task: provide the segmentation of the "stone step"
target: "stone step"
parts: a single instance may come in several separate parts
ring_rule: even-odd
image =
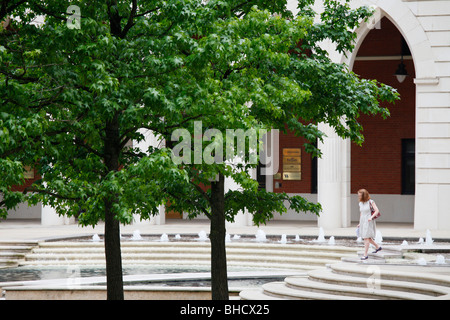
[[[317,245],[295,244],[256,243],[248,242],[230,242],[226,244],[227,249],[242,249],[248,251],[252,251],[256,249],[261,250],[265,249],[270,252],[274,253],[273,249],[284,251],[301,252],[305,251],[312,252],[326,252],[338,254],[354,254],[361,248],[339,246]],[[195,247],[199,248],[206,247],[210,248],[210,241],[172,241],[168,242],[150,241],[121,241],[121,248],[132,247],[138,248],[136,247],[168,248],[172,247],[176,248]],[[78,247],[82,248],[99,247],[104,247],[103,241],[98,242],[88,241],[52,241],[48,242],[39,242],[39,248],[70,248]]]
[[[210,253],[181,253],[177,252],[171,253],[138,253],[134,252],[130,253],[126,253],[122,252],[122,261],[131,260],[205,260],[210,261]],[[53,261],[58,260],[78,260],[101,260],[106,258],[103,252],[90,252],[80,253],[65,252],[57,253],[47,252],[45,253],[35,253],[27,254],[25,258],[28,261],[38,261],[49,260]],[[255,253],[252,256],[240,254],[233,254],[227,253],[227,259],[230,261],[252,261],[262,263],[268,263],[272,262],[276,263],[280,261],[280,257]],[[282,262],[292,264],[325,265],[331,263],[336,263],[337,259],[332,259],[308,257],[284,257]]]
[[[0,240],[0,246],[5,246],[9,247],[14,246],[18,246],[33,247],[38,245],[39,243],[39,241],[35,240]]]
[[[369,259],[378,260],[395,259],[402,258],[404,253],[400,250],[395,249],[397,248],[391,248],[387,246],[382,246],[382,250],[378,251],[377,253],[373,253],[374,249],[375,248],[370,248],[368,254]],[[358,256],[361,257],[364,255],[364,251],[358,250],[357,253]]]
[[[20,253],[8,251],[0,251],[0,259],[5,259],[20,260],[25,258],[25,253]]]
[[[17,267],[19,264],[19,262],[15,260],[7,259],[0,258],[0,268],[2,268]]]
[[[366,274],[366,277],[353,276],[333,273],[332,269],[324,269],[320,270],[314,270],[308,273],[309,279],[316,281],[331,284],[345,285],[355,287],[364,287],[364,288],[377,286],[381,289],[386,290],[409,292],[435,297],[448,294],[450,292],[448,289],[441,286],[404,281],[380,279],[377,274],[373,269]]]
[[[363,300],[366,298],[355,297],[351,297],[339,295],[332,294],[324,292],[305,291],[294,288],[288,287],[285,282],[273,282],[262,285],[262,287],[265,294],[286,299],[319,300],[346,300],[350,299]]]
[[[431,274],[426,270],[419,272],[409,272],[381,269],[377,266],[368,266],[346,263],[338,263],[322,269],[309,271],[307,276],[291,276],[286,278],[284,282],[274,282],[263,285],[260,290],[245,290],[240,293],[240,297],[245,300],[262,299],[266,296],[274,298],[289,299],[380,299],[413,300],[450,300],[450,288],[448,284],[450,277],[442,274]]]
[[[262,288],[257,288],[259,289],[249,289],[239,292],[239,296],[241,300],[286,300],[286,297],[271,295],[267,294]]]
[[[14,246],[10,246],[0,245],[0,252],[4,251],[13,252],[25,252],[25,253],[30,251],[35,247],[31,246],[24,246],[20,245]]]
[[[450,276],[446,275],[427,272],[428,271],[425,266],[422,272],[412,272],[405,270],[398,271],[383,269],[377,269],[378,266],[363,265],[344,263],[340,264],[333,264],[329,266],[333,271],[334,273],[354,276],[359,277],[367,277],[368,272],[378,272],[377,276],[381,279],[403,281],[438,285],[444,287],[450,287]]]
[[[303,245],[288,244],[290,245],[262,243],[227,243],[227,260],[229,266],[245,266],[267,268],[277,268],[308,271],[314,268],[322,268],[328,264],[338,262],[343,255],[354,256],[357,248],[352,249],[330,246],[307,246],[308,250],[304,250]],[[209,242],[187,242],[127,241],[122,243],[121,247],[123,263],[128,265],[133,264],[163,264],[198,263],[204,265],[209,265],[211,252]],[[104,242],[80,241],[65,241],[63,242],[42,242],[27,255],[21,265],[91,265],[105,265]],[[324,249],[323,251],[317,250],[317,247]]]
[[[311,266],[299,264],[287,264],[282,262],[278,263],[263,263],[256,261],[232,261],[228,260],[226,264],[230,267],[239,267],[265,269],[281,269],[295,271],[305,272],[319,268],[325,268],[325,266],[319,266],[315,265]],[[149,265],[162,266],[178,266],[180,265],[193,267],[198,266],[208,267],[212,264],[209,259],[201,260],[179,260],[125,260],[122,262],[123,266],[145,266]],[[105,266],[105,259],[99,260],[50,260],[28,261],[21,261],[20,266]]]
[[[21,261],[24,261],[26,253],[29,253],[34,247],[38,245],[38,241],[16,241],[0,240],[0,268],[4,268],[17,267]]]
[[[338,253],[326,251],[326,252],[278,250],[274,251],[275,250],[264,249],[256,250],[253,248],[239,248],[227,247],[227,254],[244,255],[254,254],[265,255],[269,255],[275,257],[299,257],[308,258],[306,257],[332,259],[339,260],[343,255],[342,253]],[[120,248],[123,254],[135,253],[150,254],[166,253],[189,254],[210,254],[210,247],[189,247],[185,246],[181,248],[179,247],[164,247],[147,245],[149,246],[127,246]],[[99,246],[77,247],[49,247],[41,246],[32,250],[32,254],[55,254],[78,253],[87,254],[100,253],[104,253],[104,248]],[[350,256],[354,256],[354,253],[347,255]]]
[[[373,285],[371,284],[365,287],[356,286],[352,286],[351,283],[345,282],[341,284],[333,284],[320,281],[316,281],[316,278],[309,277],[307,278],[289,277],[285,279],[286,286],[299,290],[314,292],[325,293],[340,296],[359,297],[371,299],[394,300],[422,300],[433,299],[435,296],[392,290],[387,290],[381,289],[375,281]]]

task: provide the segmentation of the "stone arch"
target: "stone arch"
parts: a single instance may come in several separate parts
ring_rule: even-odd
[[[362,23],[356,31],[357,35],[355,49],[342,58],[342,63],[346,63],[352,71],[353,66],[359,47],[363,42],[367,35],[383,17],[387,17],[397,28],[404,38],[410,48],[416,71],[416,79],[434,84],[437,80],[437,73],[434,56],[429,40],[426,34],[416,16],[411,11],[409,7],[399,0],[366,0],[367,4],[372,4],[375,9],[375,13],[372,19],[369,23]]]

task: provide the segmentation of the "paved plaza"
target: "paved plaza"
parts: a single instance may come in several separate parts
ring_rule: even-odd
[[[53,238],[66,237],[84,236],[104,233],[104,227],[103,222],[95,227],[82,227],[76,224],[55,226],[42,226],[39,221],[4,220],[0,222],[0,240],[45,240]],[[191,234],[196,235],[202,230],[209,234],[210,225],[208,220],[167,220],[165,225],[140,224],[136,224],[121,226],[121,234],[132,234],[135,230],[139,230],[141,234],[155,235],[168,234]],[[280,235],[284,234],[293,236],[295,235],[313,237],[319,235],[319,228],[316,222],[286,221],[271,221],[266,224],[258,227],[264,231],[266,235]],[[426,237],[426,230],[415,230],[412,224],[392,223],[377,222],[377,228],[381,233],[383,238],[401,240],[408,239],[413,240]],[[346,228],[324,229],[326,239],[331,236],[340,237],[356,237],[356,223],[353,223],[351,227]],[[227,233],[232,235],[236,234],[243,235],[255,235],[258,229],[257,226],[236,226],[232,224],[227,224]],[[450,230],[430,230],[433,239],[441,240],[446,242],[450,240]]]

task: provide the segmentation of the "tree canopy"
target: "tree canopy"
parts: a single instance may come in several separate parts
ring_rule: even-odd
[[[223,248],[225,219],[231,221],[240,210],[252,212],[255,223],[264,223],[276,212],[285,212],[287,201],[294,211],[311,211],[318,214],[321,207],[298,196],[270,193],[260,189],[249,173],[258,163],[233,164],[215,153],[217,145],[227,146],[226,130],[291,130],[310,141],[306,148],[315,155],[321,156],[313,143],[324,136],[316,124],[327,123],[342,137],[361,143],[363,138],[358,118],[361,113],[380,113],[387,117],[388,110],[380,106],[380,101],[394,102],[398,97],[395,90],[376,81],[360,79],[344,65],[333,63],[319,43],[327,38],[335,43],[337,50],[343,53],[353,48],[354,28],[371,14],[370,8],[350,9],[347,2],[326,0],[320,23],[314,23],[315,12],[311,8],[312,0],[299,1],[299,12],[295,17],[286,7],[287,1],[243,0],[224,1],[214,0],[129,1],[123,0],[66,2],[57,0],[35,1],[5,0],[1,2],[0,19],[14,18],[0,32],[0,172],[6,176],[0,183],[2,214],[26,198],[31,203],[42,202],[55,208],[60,215],[77,216],[81,225],[93,225],[105,220],[105,242],[109,298],[123,299],[119,223],[130,223],[135,213],[146,219],[158,212],[157,208],[170,200],[172,208],[189,212],[192,217],[202,212],[212,220],[211,232],[221,229],[216,237]],[[198,122],[212,136],[200,139],[202,154],[209,154],[215,161],[195,163],[195,151],[189,164],[173,162],[173,131],[183,129],[193,136]],[[23,165],[35,165],[41,178],[25,190],[30,193],[13,192],[10,187],[23,181]],[[166,147],[142,149],[135,145],[144,140],[148,130],[165,141]],[[224,191],[224,178],[234,179],[240,189]],[[250,155],[246,153],[241,158],[247,160]]]

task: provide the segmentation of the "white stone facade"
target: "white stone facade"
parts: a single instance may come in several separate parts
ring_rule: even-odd
[[[415,66],[416,76],[414,80],[416,87],[416,183],[414,201],[414,228],[419,230],[426,229],[450,230],[450,211],[449,207],[450,191],[450,1],[377,0],[352,1],[353,6],[368,5],[376,6],[377,13],[374,15],[379,19],[386,17],[394,23],[405,39],[410,49]],[[348,142],[340,139],[338,143],[335,136],[330,136],[324,143],[324,156],[319,162],[319,175],[318,198],[321,202],[322,194],[333,195],[333,199],[322,203],[325,215],[319,221],[320,226],[337,228],[348,226],[350,212],[348,208],[349,202],[355,202],[347,198],[349,188],[348,169],[351,165],[348,156],[342,155],[348,152]],[[364,23],[357,31],[358,37],[355,51],[348,58],[342,57],[342,61],[352,67],[358,47],[372,27]],[[337,217],[327,218],[328,212],[333,212]],[[340,144],[339,151],[336,151],[336,144]],[[339,168],[341,173],[332,173]],[[339,209],[341,214],[335,214]]]

